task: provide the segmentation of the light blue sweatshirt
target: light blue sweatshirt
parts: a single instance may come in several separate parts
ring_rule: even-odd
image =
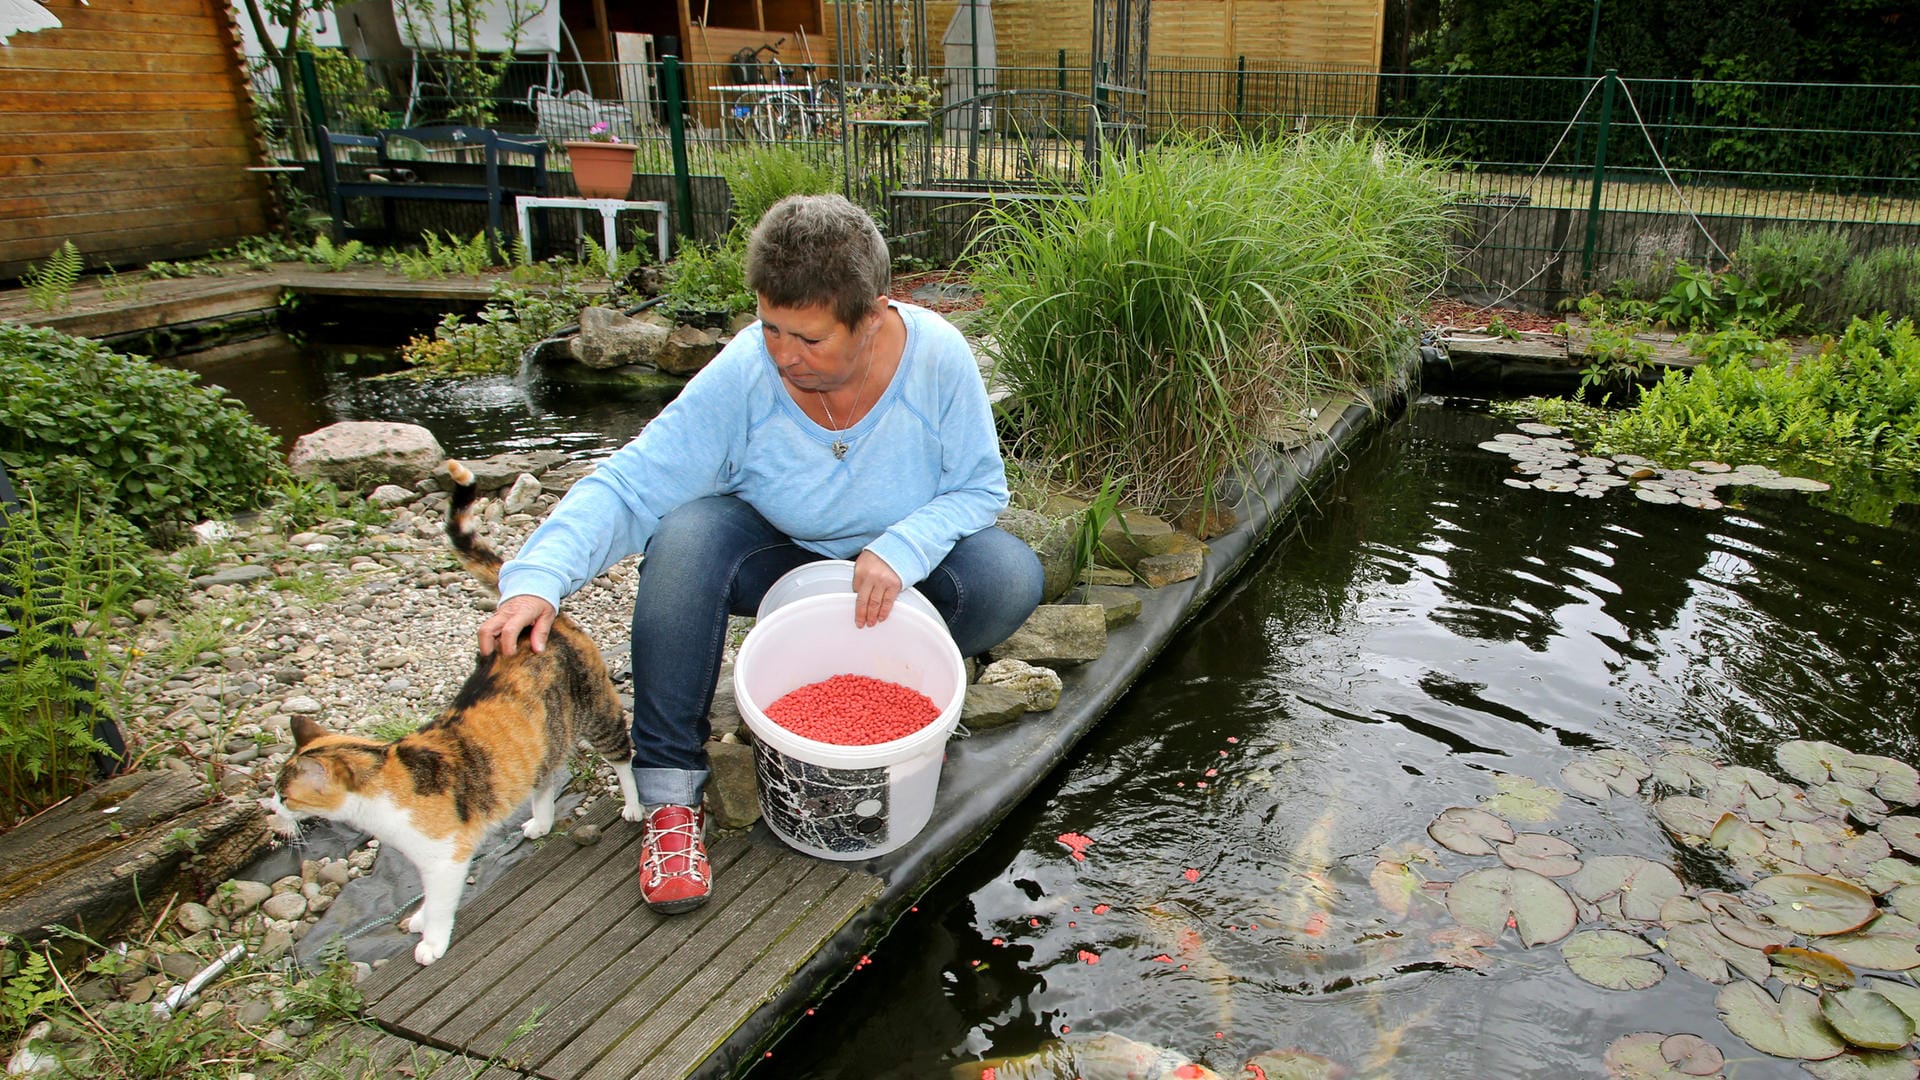
[[[895,302],[907,330],[902,362],[875,406],[852,428],[836,434],[809,418],[788,393],[756,323],[739,333],[637,437],[573,487],[500,574],[500,597],[533,594],[558,607],[561,599],[623,558],[643,551],[663,516],[688,501],[718,493],[739,496],[804,549],[849,560],[865,548],[884,560],[909,587],[923,580],[960,539],[991,526],[1007,504],[1005,473],[983,380],[963,335],[933,311]],[[836,460],[830,448],[837,438],[849,447],[844,460]]]

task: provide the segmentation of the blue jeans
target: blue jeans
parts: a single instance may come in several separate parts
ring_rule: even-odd
[[[733,496],[712,496],[686,503],[665,515],[647,547],[637,582],[632,629],[634,775],[642,802],[697,805],[708,774],[708,717],[725,642],[729,614],[751,615],[776,579],[800,566],[826,557],[795,545],[745,502]],[[1038,559],[1025,543],[994,526],[959,541],[944,560],[917,587],[943,616],[963,657],[978,655],[1005,639],[1029,617],[1041,599],[1043,579]]]

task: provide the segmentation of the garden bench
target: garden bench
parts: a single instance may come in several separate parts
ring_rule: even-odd
[[[486,203],[488,212],[487,235],[493,259],[501,261],[499,239],[503,224],[502,206],[518,194],[545,195],[547,190],[546,160],[547,146],[545,140],[509,138],[487,128],[462,126],[386,129],[375,135],[348,135],[320,129],[320,160],[337,242],[362,231],[346,223],[345,200],[358,197],[380,200],[388,235],[393,231],[393,202],[400,200],[415,200]],[[341,179],[342,167],[362,170],[364,175],[356,179]],[[531,157],[531,165],[503,161],[509,154]],[[342,151],[361,160],[339,160]],[[372,161],[360,152],[372,150]]]

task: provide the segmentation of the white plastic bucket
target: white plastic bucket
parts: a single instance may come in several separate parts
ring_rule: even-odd
[[[753,735],[761,815],[775,834],[797,850],[831,860],[859,860],[887,853],[910,841],[930,819],[948,737],[958,723],[965,692],[965,665],[942,619],[910,605],[896,604],[886,621],[865,629],[855,627],[852,593],[840,592],[794,599],[761,616],[743,643],[732,670],[738,709]],[[801,737],[768,718],[763,709],[791,691],[845,673],[890,681],[925,694],[941,712],[931,724],[899,740],[864,746],[837,745]]]
[[[771,585],[756,611],[756,618],[765,618],[773,611],[795,600],[813,596],[852,592],[854,562],[828,559],[807,563],[785,574]],[[896,598],[896,605],[904,604],[915,607],[927,614],[938,618],[938,613],[932,602],[916,589],[909,587],[901,591]]]

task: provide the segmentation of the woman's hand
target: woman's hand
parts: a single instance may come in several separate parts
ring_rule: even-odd
[[[480,655],[489,656],[496,650],[509,657],[515,653],[521,633],[531,626],[530,647],[535,654],[544,651],[548,635],[557,613],[553,606],[540,597],[522,594],[511,597],[500,603],[495,612],[480,625],[478,632]]]
[[[890,615],[895,599],[903,587],[901,579],[883,559],[869,551],[862,550],[854,563],[853,588],[856,595],[855,612],[856,626],[862,628],[877,625]]]

